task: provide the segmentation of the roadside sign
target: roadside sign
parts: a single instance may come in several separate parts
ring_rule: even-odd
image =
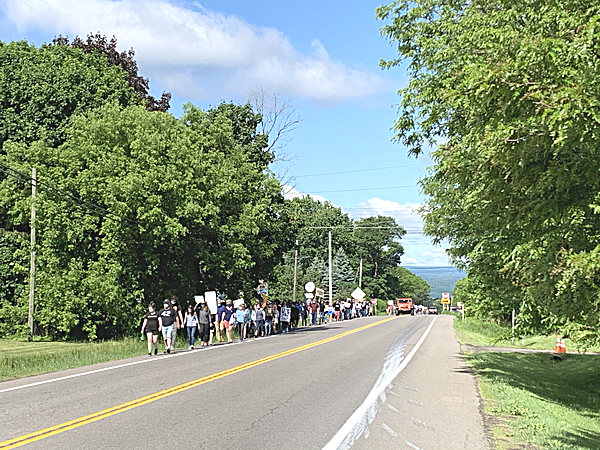
[[[377,304],[377,299],[371,299],[371,303],[373,304]]]
[[[304,294],[305,296],[305,298],[310,299],[311,299],[315,296],[310,292],[308,292]]]
[[[324,290],[320,288],[317,288],[316,291],[316,295],[319,297],[324,297]]]
[[[444,292],[443,294],[442,292],[442,299],[448,299],[450,298],[450,294],[448,292]]]
[[[358,286],[352,293],[351,295],[355,300],[359,300],[363,299],[366,295]]]
[[[445,305],[450,304],[450,299],[448,298],[442,298],[441,300],[441,304]]]
[[[306,292],[313,292],[315,289],[315,284],[312,282],[310,281],[306,283],[304,287]]]
[[[244,299],[237,299],[233,301],[233,305],[235,308],[239,308],[243,303],[244,305]]]

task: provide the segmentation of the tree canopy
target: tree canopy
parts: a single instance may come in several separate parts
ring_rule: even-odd
[[[481,1],[418,0],[394,2],[377,10],[378,18],[386,21],[381,34],[397,45],[398,58],[381,63],[389,69],[407,60],[410,82],[400,93],[402,98],[395,126],[397,137],[416,156],[432,145],[434,165],[422,185],[429,199],[423,210],[426,232],[438,241],[446,238],[451,244],[449,253],[456,264],[467,269],[469,281],[460,285],[471,293],[470,307],[499,318],[517,308],[521,327],[533,331],[561,331],[575,338],[597,340],[600,319],[599,220],[600,160],[598,156],[600,129],[598,102],[600,98],[600,8],[578,0],[556,1],[485,0]]]

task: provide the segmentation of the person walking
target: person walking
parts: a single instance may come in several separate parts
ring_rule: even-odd
[[[209,310],[208,305],[204,304],[202,309],[200,310],[198,315],[199,327],[199,333],[201,342],[201,346],[208,346],[209,344],[210,327],[211,321],[211,315]]]
[[[172,334],[176,320],[176,313],[171,306],[170,300],[166,299],[165,299],[162,309],[158,313],[159,329],[162,333],[165,345],[165,353],[171,353],[171,344]]]
[[[184,321],[187,331],[188,336],[189,350],[194,350],[195,336],[196,330],[198,327],[198,318],[195,313],[192,305],[189,305],[186,312],[185,316]]]
[[[264,309],[265,317],[265,323],[264,332],[265,336],[270,336],[273,332],[273,323],[274,319],[273,306],[269,300],[266,305]]]
[[[236,310],[235,314],[239,336],[239,341],[243,341],[246,335],[246,330],[248,323],[250,320],[250,316],[249,311],[245,309],[245,304],[241,304],[239,308]]]
[[[316,326],[317,324],[317,317],[319,310],[319,305],[314,298],[308,306],[308,308],[310,315],[311,321],[310,325],[312,326]]]
[[[282,332],[286,334],[289,330],[290,321],[291,317],[291,309],[288,305],[287,307],[287,302],[284,301],[282,305],[280,315],[280,319],[282,326]]]
[[[171,308],[175,311],[176,315],[176,319],[174,325],[171,340],[171,350],[174,350],[176,345],[176,340],[178,332],[178,329],[182,329],[184,326],[184,321],[181,310],[180,306],[178,304],[178,298],[174,294],[171,298]]]
[[[226,333],[227,337],[229,343],[233,342],[231,335],[231,328],[230,323],[231,317],[234,313],[234,311],[231,300],[227,300],[225,308],[223,310],[221,318],[222,325]]]
[[[218,298],[217,303],[217,311],[216,318],[214,324],[216,337],[218,342],[222,342],[222,334],[221,334],[224,330],[224,326],[222,323],[222,315],[225,309],[224,301],[220,298]]]
[[[265,312],[258,302],[255,308],[255,331],[254,336],[257,337],[264,335],[265,319]]]
[[[141,330],[142,335],[146,334],[147,341],[148,347],[148,355],[151,356],[152,354],[152,347],[154,347],[154,355],[158,354],[158,344],[157,344],[159,332],[159,328],[158,313],[155,309],[155,303],[151,302],[148,306],[148,311],[145,315]]]
[[[294,303],[291,303],[291,313],[290,326],[293,330],[294,329],[298,327],[299,317],[299,310],[298,305],[296,302],[292,302]]]

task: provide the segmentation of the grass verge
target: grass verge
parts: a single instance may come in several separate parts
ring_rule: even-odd
[[[497,450],[505,450],[517,448],[529,448],[559,450],[600,450],[600,356],[568,355],[561,362],[546,354],[526,354],[483,352],[464,355],[478,377],[481,392]]]
[[[495,346],[521,348],[553,350],[556,343],[556,336],[526,336],[522,341],[520,337],[515,338],[514,344],[509,337],[511,332],[509,328],[487,321],[468,317],[462,320],[458,317],[454,321],[454,325],[459,341],[463,344],[469,344],[479,346]],[[583,352],[585,349],[578,349],[577,344],[566,338],[565,343],[568,351],[575,351],[579,350]],[[584,351],[600,352],[600,348],[588,348]]]
[[[147,353],[147,344],[139,339],[129,338],[120,340],[101,342],[86,343],[66,342],[50,342],[36,341],[32,342],[13,340],[0,340],[0,380],[8,379],[72,368],[143,355]]]

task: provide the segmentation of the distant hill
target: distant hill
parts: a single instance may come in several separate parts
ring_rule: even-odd
[[[448,266],[433,267],[431,266],[403,266],[407,269],[425,280],[431,287],[431,297],[440,299],[443,292],[447,292],[452,293],[455,285],[458,280],[465,277],[465,273],[458,270],[454,267]]]

